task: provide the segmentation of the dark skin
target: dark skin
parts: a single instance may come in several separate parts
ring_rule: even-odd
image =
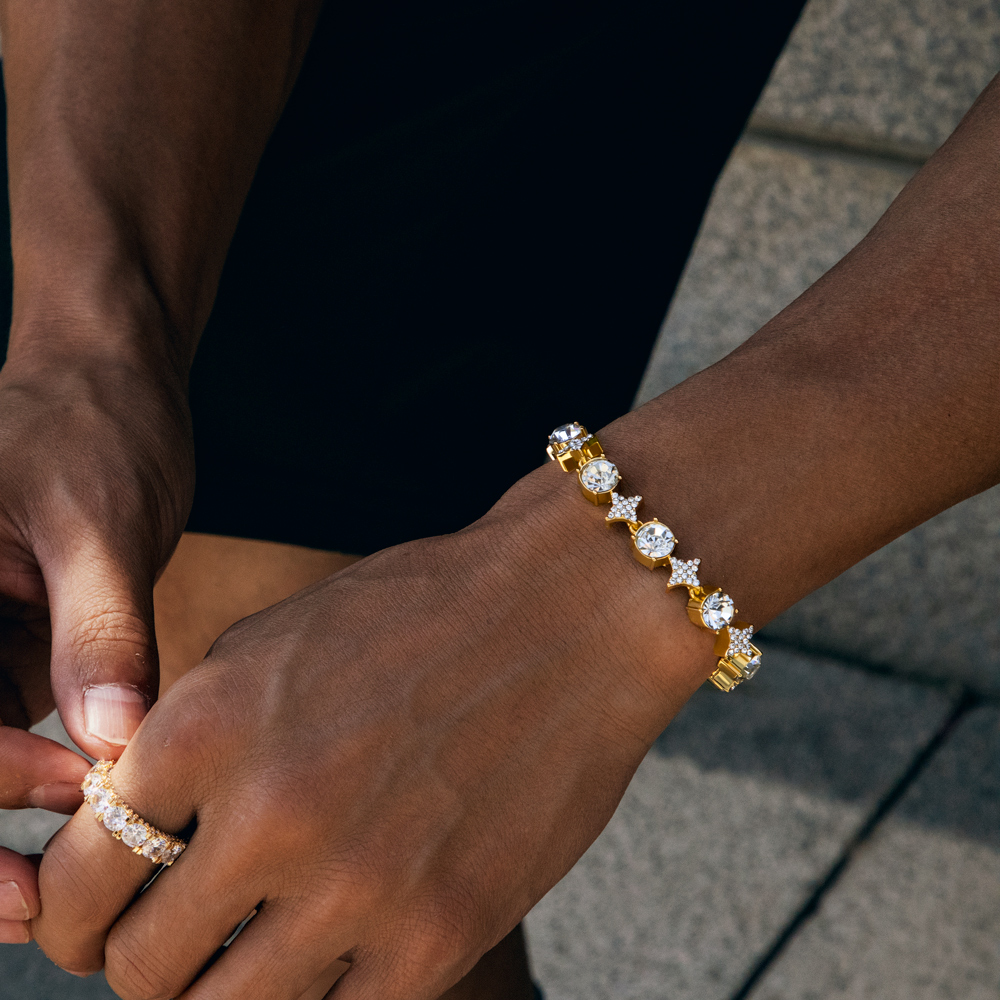
[[[713,669],[712,637],[689,624],[680,597],[627,557],[626,542],[553,464],[517,482],[486,517],[459,534],[412,542],[361,561],[228,630],[199,668],[177,683],[132,734],[157,687],[151,587],[182,531],[193,483],[185,378],[252,172],[301,61],[316,5],[242,2],[96,5],[10,0],[0,5],[8,104],[15,301],[10,353],[0,378],[0,576],[11,628],[36,630],[31,656],[5,666],[27,719],[54,699],[72,736],[94,756],[121,756],[115,784],[142,816],[170,831],[199,822],[189,851],[146,895],[131,901],[150,871],[81,810],[46,851],[29,926],[54,961],[82,974],[102,967],[123,998],[295,1000],[339,957],[352,963],[331,994],[339,1000],[432,998],[455,984],[571,866],[605,825],[650,743]],[[945,147],[916,176],[872,233],[841,264],[724,361],[599,431],[604,447],[656,513],[757,627],[886,542],[943,509],[1000,481],[1000,170],[1000,89],[994,81]],[[129,747],[88,734],[83,692],[110,684],[142,696],[121,701]],[[199,969],[238,921],[263,900],[262,911],[223,959],[198,979]],[[77,780],[81,760],[70,754],[46,765],[48,782]],[[5,768],[26,760],[20,730],[1,730]],[[25,862],[3,855],[0,879],[29,877]]]

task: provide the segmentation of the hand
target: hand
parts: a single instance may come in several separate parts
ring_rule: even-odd
[[[41,361],[36,357],[12,357],[0,373],[0,808],[40,807],[71,814],[81,803],[79,784],[90,765],[84,758],[40,736],[23,732],[58,706],[67,729],[77,744],[96,757],[117,757],[156,697],[158,673],[152,622],[152,584],[182,529],[191,491],[191,449],[182,397],[138,365],[78,362],[67,352]],[[36,862],[0,848],[0,942],[29,940],[28,918],[38,913]]]
[[[602,528],[603,512],[583,503],[557,469],[548,466],[519,484],[487,519],[456,535],[410,543],[378,554],[233,627],[217,642],[204,664],[177,683],[146,719],[113,772],[118,792],[149,822],[174,833],[197,821],[188,851],[137,899],[134,895],[152,873],[149,862],[116,843],[85,806],[50,844],[40,871],[43,911],[34,924],[38,942],[59,965],[81,974],[105,967],[109,983],[125,999],[182,996],[187,1000],[296,1000],[337,957],[353,963],[332,994],[335,998],[434,998],[456,981],[563,875],[603,828],[651,741],[713,667],[710,637],[690,627],[681,601],[664,598],[659,580],[629,560],[621,539]],[[198,974],[240,921],[262,902],[260,913],[218,962]]]

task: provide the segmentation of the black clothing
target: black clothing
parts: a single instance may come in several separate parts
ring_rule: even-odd
[[[195,361],[190,385],[199,467],[191,530],[291,542],[362,554],[405,539],[454,530],[482,515],[513,481],[539,464],[549,429],[571,419],[595,429],[628,410],[712,189],[804,1],[774,0],[769,4],[486,0],[374,1],[327,5],[290,102],[263,157],[227,261],[216,304]]]

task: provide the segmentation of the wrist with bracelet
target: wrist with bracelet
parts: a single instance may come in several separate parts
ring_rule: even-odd
[[[700,559],[682,559],[673,555],[678,540],[669,527],[655,518],[643,522],[636,515],[642,496],[623,496],[617,491],[622,479],[617,467],[605,454],[598,440],[579,423],[569,423],[556,428],[549,437],[547,452],[551,460],[557,461],[565,472],[576,473],[584,498],[597,505],[610,503],[611,507],[605,518],[605,524],[624,523],[630,531],[633,557],[649,569],[670,568],[667,591],[685,587],[688,594],[687,613],[693,624],[717,636],[714,651],[719,658],[716,669],[709,678],[716,687],[727,692],[754,676],[761,663],[761,652],[751,642],[754,630],[751,624],[735,620],[737,610],[731,597],[720,589],[700,582]]]

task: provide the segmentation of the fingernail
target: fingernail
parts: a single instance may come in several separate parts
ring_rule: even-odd
[[[27,921],[30,917],[29,909],[17,883],[12,881],[0,882],[0,919],[15,921]]]
[[[30,790],[26,798],[27,803],[30,807],[43,809],[54,812],[70,814],[76,811],[82,803],[83,795],[78,783],[54,782],[36,787]]]
[[[8,921],[0,920],[0,944],[28,944],[32,939],[31,924],[27,922],[15,921]]]
[[[84,694],[84,709],[86,730],[89,735],[115,745],[126,745],[147,713],[148,706],[145,697],[134,688],[118,685],[102,685],[88,688]]]

